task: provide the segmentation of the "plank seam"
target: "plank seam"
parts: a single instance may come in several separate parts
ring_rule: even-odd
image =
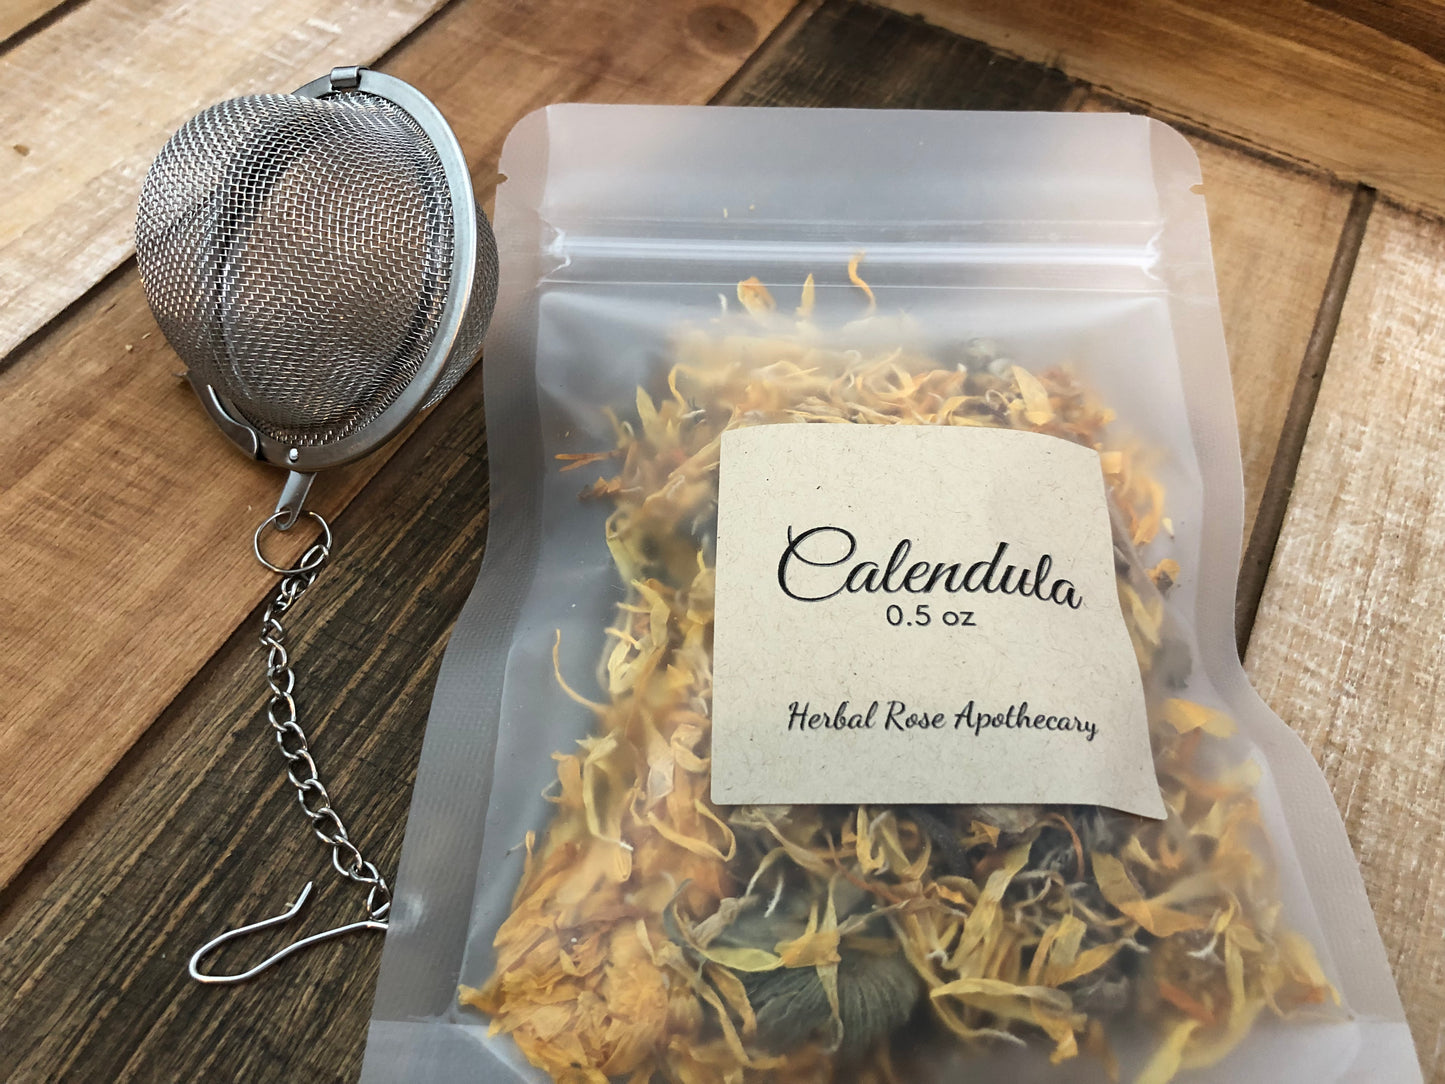
[[[1305,349],[1255,521],[1242,558],[1236,600],[1236,642],[1241,659],[1246,652],[1287,510],[1308,432],[1352,276],[1376,198],[1376,190],[1361,184],[1354,192],[1325,285],[1317,315]]]
[[[113,286],[136,267],[135,256],[131,255],[68,303],[58,312],[29,333],[6,354],[0,354],[0,378],[20,362],[24,356],[52,334],[59,332],[62,324],[71,318],[82,308],[93,301],[104,291]]]
[[[207,658],[108,770],[51,833],[18,867],[9,880],[0,884],[0,938],[13,912],[18,914],[26,900],[44,891],[47,871],[53,867],[53,860],[90,817],[96,814],[157,747],[184,740],[192,722],[188,717],[189,706],[196,702],[242,642],[257,641],[262,615],[274,589],[272,584],[211,657]],[[332,527],[339,540],[359,534],[371,508],[386,503],[391,494],[415,475],[418,460],[434,452],[437,434],[445,431],[455,415],[465,410],[473,397],[479,395],[482,361],[477,361],[459,386],[446,396],[418,425],[333,520]],[[257,670],[257,700],[264,688],[263,675]],[[397,835],[387,846],[399,846],[400,828],[390,827]],[[269,743],[258,742],[258,747],[264,754]]]
[[[822,7],[824,0],[800,0],[796,4],[712,96],[708,101],[708,105],[729,105],[736,101],[738,90],[750,77],[755,69],[770,62],[777,52],[784,48],[800,28]]]
[[[1293,156],[1255,141],[1239,133],[1207,127],[1184,114],[1151,103],[1145,99],[1125,95],[1103,86],[1069,77],[1091,89],[1094,103],[1117,108],[1121,111],[1142,113],[1164,122],[1189,138],[1205,141],[1218,147],[1240,153],[1266,166],[1345,187],[1356,187],[1358,182],[1353,178],[1348,178],[1301,157]]]
[[[20,44],[48,28],[82,5],[88,0],[62,0],[54,7],[38,15],[29,22],[13,31],[9,36],[0,41],[0,59]]]
[[[394,58],[397,53],[410,44],[423,32],[427,30],[448,11],[462,2],[462,0],[443,0],[427,17],[369,61],[365,66],[379,69]]]

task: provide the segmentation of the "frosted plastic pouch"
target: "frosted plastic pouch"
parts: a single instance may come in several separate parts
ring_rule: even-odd
[[[1325,780],[1305,747],[1250,689],[1237,657],[1231,623],[1244,506],[1238,441],[1197,160],[1183,138],[1159,122],[1127,116],[567,106],[528,115],[506,141],[496,213],[502,288],[484,356],[492,519],[485,564],[448,647],[426,733],[361,1079],[368,1082],[950,1082],[1144,1082],[1413,1081],[1421,1073],[1354,857]],[[715,807],[708,798],[710,579],[717,468],[708,441],[730,425],[837,421],[1022,427],[1097,447],[1112,499],[1120,603],[1141,663],[1165,822],[1082,806]]]

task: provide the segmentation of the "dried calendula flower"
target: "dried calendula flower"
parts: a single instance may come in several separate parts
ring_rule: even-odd
[[[1056,1063],[1087,1055],[1118,1076],[1108,1037],[1113,1022],[1148,1021],[1158,1036],[1136,1079],[1153,1084],[1226,1056],[1264,1013],[1282,1015],[1337,999],[1308,942],[1284,926],[1253,790],[1259,771],[1252,761],[1229,759],[1230,716],[1177,695],[1189,657],[1161,599],[1183,572],[1170,558],[1146,570],[1136,552],[1165,529],[1164,492],[1142,451],[1111,436],[1112,412],[1065,369],[951,365],[917,352],[829,348],[810,329],[815,297],[810,276],[797,309],[797,331],[776,331],[777,301],[756,278],[739,283],[736,296],[760,324],[754,333],[695,331],[680,338],[662,396],[638,389],[635,418],[617,422],[614,449],[560,456],[568,469],[599,466],[610,472],[583,493],[611,505],[604,538],[628,591],[608,635],[597,700],[564,686],[596,718],[594,731],[558,755],[553,820],[539,843],[532,839],[510,916],[496,935],[497,967],[486,987],[460,994],[556,1081],[740,1084],[911,1080],[901,1061],[926,1055],[925,1034],[974,1047],[1039,1040]],[[770,424],[956,425],[1033,430],[1097,449],[1111,500],[1119,599],[1148,693],[1155,766],[1169,816],[1160,822],[1093,806],[848,806],[716,807],[709,799],[714,543],[721,433],[733,427]],[[848,277],[876,304],[854,261]]]

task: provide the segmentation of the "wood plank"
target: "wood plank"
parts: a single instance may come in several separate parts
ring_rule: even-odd
[[[1280,0],[1264,4],[1251,0],[1051,0],[1024,4],[1009,0],[883,0],[891,6],[1023,58],[1059,66],[1065,73],[1166,114],[1325,169],[1343,180],[1369,184],[1407,204],[1445,212],[1445,27],[1445,6],[1437,0],[1404,0],[1386,5],[1368,0]]]
[[[67,0],[8,0],[0,9],[0,45],[47,15],[62,5]]]
[[[839,104],[840,95],[846,95],[846,105],[858,108],[1059,110],[1072,107],[1086,96],[1086,89],[1053,68],[1000,56],[988,47],[902,17],[886,9],[853,0],[832,0],[823,4],[786,41],[780,42],[744,80],[724,91],[719,104],[743,106],[779,105],[819,107]],[[916,73],[922,65],[932,77],[920,80]]]
[[[248,460],[217,435],[178,373],[184,368],[156,329],[133,271],[107,286],[62,328],[0,375],[0,546],[9,559],[0,576],[0,686],[7,690],[0,727],[0,885],[48,836],[224,640],[273,580],[250,556],[249,530],[269,514],[282,474]],[[386,457],[384,453],[318,481],[314,506],[328,518],[341,509]]]
[[[1309,745],[1331,783],[1360,863],[1428,1081],[1445,1082],[1445,944],[1440,931],[1445,908],[1445,786],[1445,695],[1440,676],[1445,643],[1445,445],[1445,369],[1439,361],[1445,353],[1445,224],[1386,205],[1375,207],[1350,286],[1247,656],[1247,670],[1260,693]]]
[[[126,272],[0,372],[0,550],[13,558],[0,572],[0,685],[10,691],[0,717],[0,885],[7,881],[156,717],[257,601],[271,581],[249,555],[249,533],[274,502],[278,474],[245,461],[215,433],[175,374],[182,364],[153,328],[134,270]],[[539,105],[558,100],[700,102],[716,92],[756,44],[786,13],[790,0],[748,0],[735,8],[699,9],[680,1],[623,14],[602,0],[504,5],[468,0],[448,8],[384,65],[435,98],[453,123],[479,177],[493,177],[500,142],[517,118]],[[319,509],[334,513],[380,463],[374,458],[320,482]]]
[[[366,63],[381,54],[433,12],[442,0],[274,0],[240,4],[225,0],[88,0],[0,54],[0,152],[9,161],[0,181],[0,355],[6,354],[132,254],[136,194],[150,161],[169,135],[192,114],[217,100],[244,93],[292,89],[340,64]]]
[[[361,892],[336,878],[324,849],[307,831],[260,708],[265,663],[257,646],[260,614],[253,610],[218,655],[115,771],[106,788],[87,804],[80,826],[4,897],[0,926],[0,1079],[11,1081],[337,1081],[356,1078],[382,938],[359,935],[296,958],[262,980],[232,989],[199,986],[185,974],[189,954],[220,931],[280,912],[314,876],[315,898],[289,932],[219,953],[206,964],[210,970],[245,969],[303,929],[310,933],[364,917]],[[287,621],[301,720],[329,791],[359,846],[388,876],[394,871],[432,685],[451,624],[473,582],[484,545],[488,488],[479,371],[472,372],[335,523],[343,545]]]

